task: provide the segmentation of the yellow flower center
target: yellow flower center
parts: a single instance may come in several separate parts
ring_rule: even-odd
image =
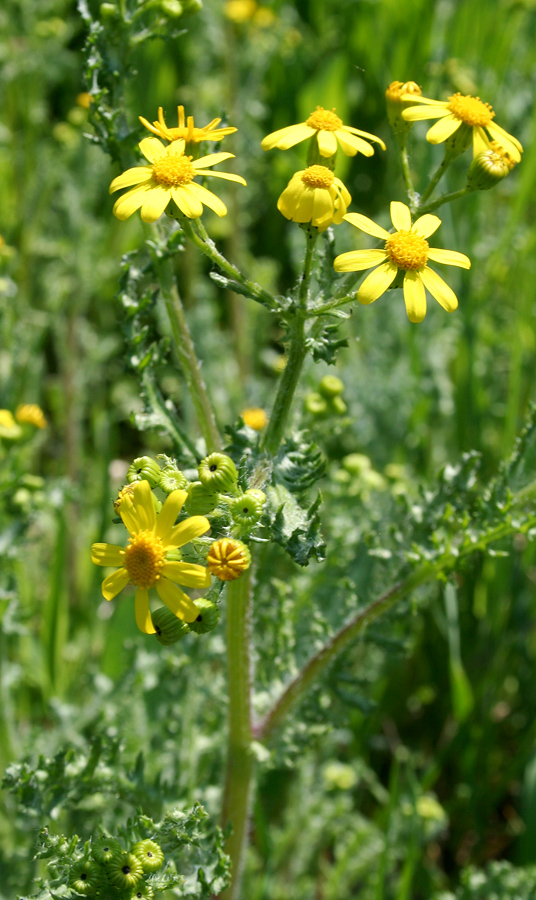
[[[399,268],[406,270],[413,270],[422,268],[426,265],[428,258],[427,252],[429,248],[428,242],[421,236],[413,232],[401,230],[393,234],[386,242],[385,247],[389,260]]]
[[[176,154],[166,154],[159,158],[153,165],[153,176],[156,181],[161,184],[173,186],[188,184],[193,181],[195,174],[195,170],[192,164],[192,157],[183,156]]]
[[[319,165],[314,165],[309,167],[302,173],[301,178],[302,182],[309,187],[316,188],[322,188],[327,189],[334,183],[334,173],[327,167]]]
[[[451,113],[463,122],[470,126],[488,126],[494,117],[495,113],[490,105],[481,101],[479,97],[473,97],[469,95],[463,95],[456,93],[449,98],[448,108]]]
[[[167,558],[161,540],[151,531],[143,531],[131,537],[125,550],[125,558],[124,565],[129,575],[132,584],[147,589],[153,586],[156,580],[160,577],[159,571]]]
[[[316,111],[312,113],[306,121],[306,125],[316,130],[332,131],[333,132],[337,130],[343,126],[343,121],[336,115],[334,109],[333,111],[325,110],[321,107],[317,107]]]

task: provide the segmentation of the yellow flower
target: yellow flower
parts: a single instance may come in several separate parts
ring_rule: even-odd
[[[143,117],[139,117],[142,124],[157,136],[169,141],[183,140],[188,143],[199,143],[203,141],[219,141],[238,130],[234,127],[217,128],[222,118],[215,118],[207,125],[203,127],[194,127],[194,116],[189,116],[185,119],[184,106],[180,105],[176,108],[178,112],[178,127],[171,128],[166,125],[162,106],[158,111],[158,120],[151,124]]]
[[[158,516],[156,515],[151,490],[146,480],[132,484],[132,493],[123,491],[118,511],[130,535],[126,548],[99,542],[92,546],[92,562],[101,566],[119,567],[101,583],[104,598],[111,601],[129,582],[136,587],[135,602],[136,621],[140,630],[147,634],[156,634],[149,608],[149,589],[155,587],[160,599],[179,618],[191,624],[200,612],[192,600],[179,588],[178,584],[193,588],[205,588],[210,586],[210,573],[204,566],[168,559],[168,554],[175,556],[178,549],[209,530],[210,524],[204,516],[193,516],[175,525],[177,517],[187,497],[186,491],[176,490],[169,494]]]
[[[212,176],[246,185],[245,180],[240,176],[228,173],[208,171],[208,168],[226,159],[234,158],[234,154],[226,153],[211,154],[196,160],[184,154],[185,141],[178,140],[165,147],[157,138],[145,138],[140,143],[139,148],[151,165],[131,168],[113,180],[110,186],[110,193],[125,187],[137,185],[117,200],[113,208],[114,216],[123,221],[141,207],[141,217],[144,222],[155,222],[173,199],[183,214],[190,218],[196,218],[202,215],[204,203],[221,217],[227,213],[226,205],[214,194],[193,180],[196,176]]]
[[[256,0],[229,0],[224,5],[224,15],[230,20],[238,24],[245,22],[250,19],[252,19],[256,12],[258,7]]]
[[[432,145],[444,142],[463,126],[467,129],[472,129],[473,151],[475,156],[489,149],[491,139],[497,141],[510,155],[515,162],[520,162],[523,148],[520,142],[493,121],[495,114],[491,106],[476,97],[456,93],[446,101],[439,101],[410,94],[401,96],[403,100],[410,100],[415,104],[402,112],[403,118],[409,122],[431,119],[439,119],[428,131],[426,137]]]
[[[335,176],[332,170],[324,166],[314,165],[296,173],[278,199],[277,208],[288,219],[298,223],[310,223],[323,231],[332,223],[340,224],[348,206],[351,201],[351,196],[341,180]]]
[[[361,271],[378,266],[362,283],[357,294],[357,300],[363,304],[370,304],[381,296],[390,286],[396,277],[399,270],[405,272],[403,288],[407,314],[412,323],[422,322],[426,314],[426,288],[445,310],[452,312],[458,307],[458,301],[456,295],[434,270],[428,267],[428,260],[469,269],[471,264],[467,256],[455,251],[430,248],[427,240],[439,227],[441,220],[436,216],[428,214],[421,216],[412,226],[410,210],[404,203],[392,202],[389,207],[395,232],[391,234],[364,215],[351,213],[343,217],[361,231],[386,241],[384,249],[359,250],[346,252],[335,258],[334,267],[337,272]]]
[[[36,404],[24,404],[18,406],[15,412],[15,417],[18,422],[22,424],[26,423],[35,426],[36,428],[43,429],[47,427],[47,421],[40,407]]]
[[[331,157],[336,153],[338,145],[347,156],[353,156],[359,152],[367,156],[373,156],[374,148],[363,138],[377,143],[385,150],[385,144],[381,139],[373,135],[344,124],[334,111],[325,110],[321,107],[317,107],[316,111],[311,114],[305,122],[283,128],[265,137],[260,144],[265,151],[274,148],[286,150],[316,134],[320,155],[324,157]]]
[[[223,538],[213,543],[210,548],[207,558],[207,564],[209,571],[223,581],[227,581],[236,580],[242,573],[248,569],[251,563],[251,555],[249,549],[242,541],[235,539]]]
[[[261,408],[247,408],[242,411],[241,415],[246,425],[247,425],[254,430],[261,431],[266,426],[268,419],[266,412]]]
[[[405,82],[395,81],[388,86],[385,93],[387,103],[399,105],[402,107],[408,102],[412,102],[414,97],[422,95],[422,91],[419,85],[412,81]],[[402,100],[403,95],[411,95],[412,99],[411,101],[407,96]]]
[[[12,413],[6,409],[0,409],[0,427],[5,428],[16,428],[16,423]]]
[[[77,105],[85,109],[89,109],[92,99],[90,93],[86,92],[82,92],[77,95],[76,100]]]

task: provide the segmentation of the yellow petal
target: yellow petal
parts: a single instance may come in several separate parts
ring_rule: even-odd
[[[236,175],[232,173],[228,173],[210,170],[198,170],[196,173],[197,175],[205,177],[207,176],[220,178],[226,180],[244,185],[248,185],[246,181],[242,176]]]
[[[451,265],[466,269],[470,269],[471,265],[470,259],[465,255],[456,251],[432,248],[427,251],[428,258],[435,262]]]
[[[374,149],[371,145],[361,138],[345,130],[340,129],[335,133],[339,144],[344,153],[349,156],[354,156],[359,152],[368,157],[372,156],[374,153]]]
[[[152,178],[152,167],[144,166],[138,166],[127,170],[120,175],[113,179],[112,183],[110,184],[109,193],[112,193],[123,188],[139,184]]]
[[[461,124],[460,120],[453,115],[449,115],[441,119],[432,126],[428,131],[425,138],[432,144],[437,144],[443,142],[453,135],[457,131]]]
[[[120,568],[102,581],[102,594],[106,600],[111,600],[129,583],[129,574],[125,568]]]
[[[349,213],[344,216],[344,220],[349,222],[362,231],[375,237],[387,240],[390,236],[386,230],[364,215],[356,213]]]
[[[192,164],[195,170],[202,169],[215,165],[227,159],[235,158],[235,155],[227,152],[220,152],[207,155],[192,162]]]
[[[381,263],[386,260],[386,251],[382,250],[373,249],[371,250],[364,250],[350,251],[337,256],[334,261],[334,269],[338,272],[348,272],[365,270]]]
[[[105,543],[94,543],[91,549],[91,559],[94,564],[101,566],[105,566],[122,567],[124,560],[124,548],[118,546]]]
[[[267,150],[274,148],[285,150],[310,137],[316,133],[314,129],[303,123],[286,127],[268,135],[262,140],[261,145],[262,149]]]
[[[152,493],[148,480],[143,480],[132,484],[133,489],[132,494],[137,515],[141,530],[145,530],[154,531],[156,524],[156,515]]]
[[[410,101],[416,103],[434,106],[435,107],[441,107],[445,108],[449,106],[449,101],[439,101],[434,99],[428,98],[419,95],[407,94],[403,94],[400,99],[403,101]]]
[[[392,223],[396,230],[401,231],[399,230],[409,231],[411,228],[411,214],[409,208],[403,203],[396,201],[392,201],[390,205],[390,212]]]
[[[189,623],[195,621],[199,615],[199,611],[191,599],[173,583],[164,577],[161,577],[156,583],[157,592],[164,604],[180,619]]]
[[[396,276],[398,271],[397,267],[388,260],[370,273],[360,286],[357,295],[357,300],[362,304],[367,305],[373,302],[381,296],[389,287]]]
[[[203,516],[192,516],[172,529],[168,542],[168,546],[179,548],[190,542],[192,540],[206,533],[210,528],[210,522]]]
[[[195,564],[175,561],[165,562],[160,573],[173,582],[188,587],[201,589],[209,587],[211,583],[210,573],[206,567]]]
[[[190,186],[191,192],[203,203],[221,217],[227,214],[227,208],[221,199],[203,186],[193,182]]]
[[[412,107],[402,110],[402,116],[405,121],[413,122],[418,121],[436,118],[438,119],[450,115],[449,111],[444,107],[436,106],[425,106],[423,107]]]
[[[148,590],[141,588],[137,588],[135,596],[135,615],[138,628],[145,634],[155,634],[156,630],[153,624],[150,612]]]
[[[160,158],[166,153],[166,146],[156,137],[142,139],[139,145],[140,150],[149,162],[153,163]]]
[[[143,222],[149,223],[153,223],[161,216],[171,199],[171,190],[162,186],[158,186],[149,192],[141,208],[141,218]]]
[[[494,122],[493,122],[486,126],[491,136],[510,154],[515,161],[519,163],[521,160],[521,153],[523,149],[519,141],[508,133]]]
[[[483,128],[479,126],[473,128],[473,156],[475,157],[481,153],[490,150],[490,142]]]
[[[123,496],[121,502],[119,509],[119,514],[125,526],[131,535],[135,534],[144,529],[145,525],[141,524],[140,520],[139,511],[134,504],[132,494],[128,493]]]
[[[179,513],[183,506],[188,496],[186,491],[180,490],[174,490],[169,494],[164,503],[162,508],[157,517],[155,529],[155,535],[162,540],[162,543],[166,546]]]
[[[333,155],[337,152],[337,139],[334,133],[330,131],[319,130],[317,134],[317,138],[320,155],[324,157],[329,157]]]
[[[376,136],[372,134],[365,131],[360,130],[350,126],[343,125],[341,130],[347,133],[364,138],[368,141],[373,141],[371,142],[377,143],[381,146],[383,150],[386,150],[386,146],[383,140]],[[339,135],[339,132],[336,132],[337,136]]]
[[[426,296],[423,281],[419,272],[415,271],[407,271],[404,278],[403,287],[406,310],[409,320],[413,323],[418,323],[422,321],[426,314]]]
[[[321,227],[327,221],[332,221],[334,210],[334,199],[337,195],[332,196],[329,190],[323,189],[315,189],[313,195],[313,205],[311,222],[314,226]]]
[[[146,197],[147,193],[151,190],[152,182],[141,184],[119,198],[115,203],[113,209],[113,213],[119,220],[124,221],[138,209],[142,206]]]
[[[426,266],[420,274],[425,287],[447,312],[452,312],[458,308],[458,301],[456,296],[452,290],[435,271]]]
[[[191,185],[183,185],[181,186],[173,187],[171,191],[172,197],[179,208],[184,214],[190,218],[196,218],[202,215],[203,207],[200,201],[190,189]]]
[[[412,228],[413,232],[425,238],[427,238],[433,234],[441,224],[441,219],[435,215],[429,214],[425,214],[416,220]]]

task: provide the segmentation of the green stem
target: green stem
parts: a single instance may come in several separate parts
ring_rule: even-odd
[[[251,631],[250,610],[251,568],[238,579],[229,584],[227,596],[227,655],[228,677],[228,740],[226,774],[222,815],[222,828],[231,823],[232,831],[226,843],[226,851],[231,858],[232,870],[231,884],[220,896],[220,900],[238,900],[244,859],[247,843],[254,769],[254,759],[251,747],[253,737],[251,718]]]
[[[419,207],[419,216],[429,213],[445,204],[461,198],[472,192],[471,190],[465,187],[463,189],[445,194],[437,200],[423,207]]]
[[[207,233],[201,219],[194,220],[194,226],[188,218],[183,217],[178,220],[182,229],[188,238],[216,265],[230,278],[243,287],[248,296],[271,308],[276,308],[278,304],[274,297],[260,286],[243,275],[238,268],[228,261],[218,249]]]
[[[159,390],[150,371],[146,368],[142,374],[142,383],[148,403],[153,411],[159,418],[176,446],[182,449],[186,448],[191,455],[194,463],[197,467],[202,458],[196,449],[194,444],[190,439],[188,435],[179,425],[175,418],[171,416],[165,405],[164,399]]]
[[[294,310],[294,316],[289,327],[290,345],[288,359],[281,378],[263,443],[263,450],[271,456],[275,456],[281,444],[296,389],[307,352],[305,336],[305,317],[307,313],[307,302],[315,245],[318,234],[315,228],[304,229],[307,241],[303,272],[298,293],[298,306]]]
[[[443,160],[432,177],[432,178],[428,186],[420,198],[419,203],[419,212],[425,202],[430,196],[440,180],[443,176],[454,158],[453,155],[446,151]]]
[[[412,214],[416,211],[418,204],[418,198],[413,185],[407,150],[406,146],[405,145],[400,147],[400,153],[403,176]]]
[[[205,441],[207,453],[222,449],[222,443],[214,413],[201,372],[199,363],[187,323],[180,295],[176,283],[171,259],[153,253],[154,266],[158,276],[160,289],[169,319],[171,327],[172,336],[193,404],[201,433]]]

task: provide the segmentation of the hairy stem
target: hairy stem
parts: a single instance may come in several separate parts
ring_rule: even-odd
[[[463,189],[445,194],[437,200],[423,207],[418,208],[420,217],[426,213],[429,213],[445,204],[461,198],[472,192],[466,186]]]
[[[418,196],[415,191],[412,178],[407,150],[406,146],[405,145],[400,147],[400,153],[401,163],[404,181],[409,201],[410,209],[413,215],[416,211],[418,204]]]
[[[443,160],[436,170],[430,181],[429,185],[421,196],[419,203],[419,214],[426,201],[431,195],[438,183],[445,173],[453,158],[452,154],[446,152]]]
[[[251,717],[251,627],[250,614],[251,568],[238,579],[229,584],[227,596],[227,655],[228,677],[228,739],[226,772],[222,816],[222,828],[230,823],[233,830],[226,843],[226,852],[230,855],[232,866],[232,880],[230,885],[220,896],[220,900],[235,900],[239,897],[240,885],[247,842],[254,769],[254,760],[250,744],[253,740]]]
[[[290,348],[287,363],[281,378],[266,432],[263,447],[264,451],[274,457],[281,444],[296,389],[307,352],[305,336],[305,319],[307,308],[307,301],[312,269],[315,245],[318,234],[315,228],[304,229],[306,236],[306,251],[303,271],[298,294],[298,303],[289,327]]]

